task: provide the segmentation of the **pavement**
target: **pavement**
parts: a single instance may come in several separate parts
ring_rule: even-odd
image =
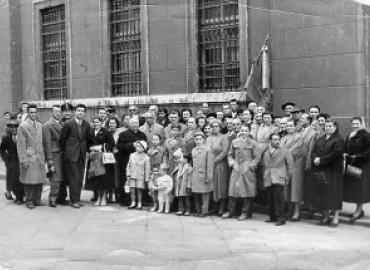
[[[339,269],[362,270],[370,269],[370,226],[370,217],[366,216],[363,223],[352,225],[346,223],[347,218],[343,215],[341,224],[335,228],[317,226],[317,220],[304,220],[295,223],[289,222],[285,226],[277,227],[264,222],[267,216],[257,213],[253,214],[253,218],[242,222],[232,219],[224,220],[218,217],[197,218],[153,213],[143,210],[130,210],[115,204],[103,207],[94,207],[88,201],[92,193],[83,192],[82,196],[85,206],[80,209],[74,209],[68,206],[59,206],[55,209],[44,205],[31,211],[23,205],[19,206],[1,196],[0,201],[0,270],[6,269],[35,270],[53,269],[57,270],[130,269],[182,270],[261,269],[286,270],[295,269]],[[43,202],[47,203],[48,187],[44,187]],[[348,214],[354,207],[346,203],[344,213]],[[0,188],[4,190],[5,182],[0,180]],[[370,208],[366,207],[366,214],[370,215]]]

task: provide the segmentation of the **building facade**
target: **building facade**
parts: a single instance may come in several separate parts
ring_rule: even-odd
[[[87,104],[92,115],[99,106],[114,105],[122,111],[130,104],[138,104],[144,107],[154,104],[176,107],[189,106],[195,110],[203,102],[210,102],[214,107],[233,98],[239,99],[241,86],[246,81],[251,61],[258,54],[266,34],[270,35],[269,44],[271,60],[274,113],[279,114],[281,104],[287,101],[295,102],[304,108],[312,104],[318,104],[345,124],[349,117],[356,115],[369,116],[368,47],[369,12],[366,7],[348,0],[133,0],[2,0],[0,12],[0,33],[2,37],[0,44],[1,107],[3,111],[16,109],[21,101],[33,101],[45,110],[53,104],[71,100]],[[46,119],[47,114],[43,113],[40,120]]]

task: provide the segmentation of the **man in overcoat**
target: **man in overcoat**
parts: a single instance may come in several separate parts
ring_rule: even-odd
[[[45,157],[49,171],[51,187],[50,186],[49,201],[49,207],[56,207],[56,203],[55,203],[59,193],[59,190],[62,179],[62,153],[61,149],[60,140],[61,131],[62,127],[60,123],[61,111],[61,107],[58,105],[54,105],[52,108],[52,116],[43,126],[43,144],[45,153]]]
[[[70,186],[70,194],[71,206],[74,208],[79,208],[83,205],[80,202],[80,198],[83,180],[84,169],[86,157],[88,135],[90,131],[90,126],[88,122],[83,119],[86,111],[86,106],[83,104],[78,104],[75,109],[75,117],[64,124],[61,131],[60,142],[63,153],[63,158],[65,163],[68,181]]]
[[[30,104],[28,107],[28,117],[19,126],[17,134],[17,148],[20,164],[20,181],[24,184],[24,188],[26,197],[26,205],[30,210],[37,206],[41,205],[42,186],[46,179],[45,160],[42,132],[42,124],[37,121],[37,104]]]

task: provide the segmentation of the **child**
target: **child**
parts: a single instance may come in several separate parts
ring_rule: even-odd
[[[210,194],[213,190],[213,169],[214,163],[213,156],[211,150],[206,147],[204,143],[204,134],[201,132],[197,132],[194,134],[194,138],[196,146],[192,151],[193,164],[192,183],[192,191],[194,194],[195,204],[197,213],[196,215],[203,217],[208,214],[208,207],[210,198]]]
[[[169,213],[171,200],[172,198],[171,194],[173,189],[173,180],[168,174],[168,166],[165,164],[161,164],[160,168],[159,169],[159,175],[161,175],[157,178],[157,182],[158,186],[156,189],[158,190],[158,202],[159,206],[158,213],[164,212],[163,211],[164,205],[165,207],[165,213]]]
[[[191,160],[191,155],[187,153],[183,153],[181,149],[176,150],[173,155],[175,160],[178,164],[174,170],[173,174],[174,184],[174,196],[178,198],[178,210],[177,215],[182,215],[189,216],[191,209],[190,200],[191,192],[192,172],[192,168],[190,164]]]
[[[160,145],[161,141],[160,135],[154,134],[152,138],[152,143],[151,141],[152,147],[149,148],[148,152],[149,158],[150,156],[151,166],[152,168],[156,167],[158,168],[163,161],[164,155],[164,150],[163,146]]]
[[[171,176],[175,167],[175,163],[173,158],[173,154],[177,149],[182,148],[184,144],[181,135],[179,126],[173,126],[171,130],[171,137],[167,139],[164,143],[164,156],[163,163],[166,163],[169,167],[169,173]]]
[[[153,201],[153,207],[149,210],[152,212],[157,211],[158,207],[158,186],[157,179],[159,176],[159,171],[158,173],[159,168],[156,166],[154,167],[153,167],[151,176],[148,184],[149,194],[152,197]]]
[[[129,160],[126,171],[127,179],[129,182],[131,202],[129,209],[132,209],[136,207],[136,191],[138,196],[138,200],[137,209],[142,209],[142,198],[143,194],[142,192],[145,188],[145,182],[149,182],[150,168],[150,158],[145,152],[147,149],[147,143],[144,141],[138,141],[134,144],[135,148],[135,152],[130,155]]]

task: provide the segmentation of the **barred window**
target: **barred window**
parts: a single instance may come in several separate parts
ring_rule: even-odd
[[[238,0],[198,0],[198,37],[199,85],[200,92],[213,92],[236,91],[240,88],[239,51],[239,31],[238,8]]]
[[[110,0],[110,25],[111,47],[111,70],[112,92],[112,96],[137,96],[143,94],[143,88],[141,62],[141,41],[140,18],[140,0]]]
[[[44,98],[48,100],[59,99],[64,99],[68,97],[67,84],[67,75],[66,52],[66,43],[65,20],[65,5],[60,5],[41,10],[41,32],[42,54],[43,80],[44,94]]]

